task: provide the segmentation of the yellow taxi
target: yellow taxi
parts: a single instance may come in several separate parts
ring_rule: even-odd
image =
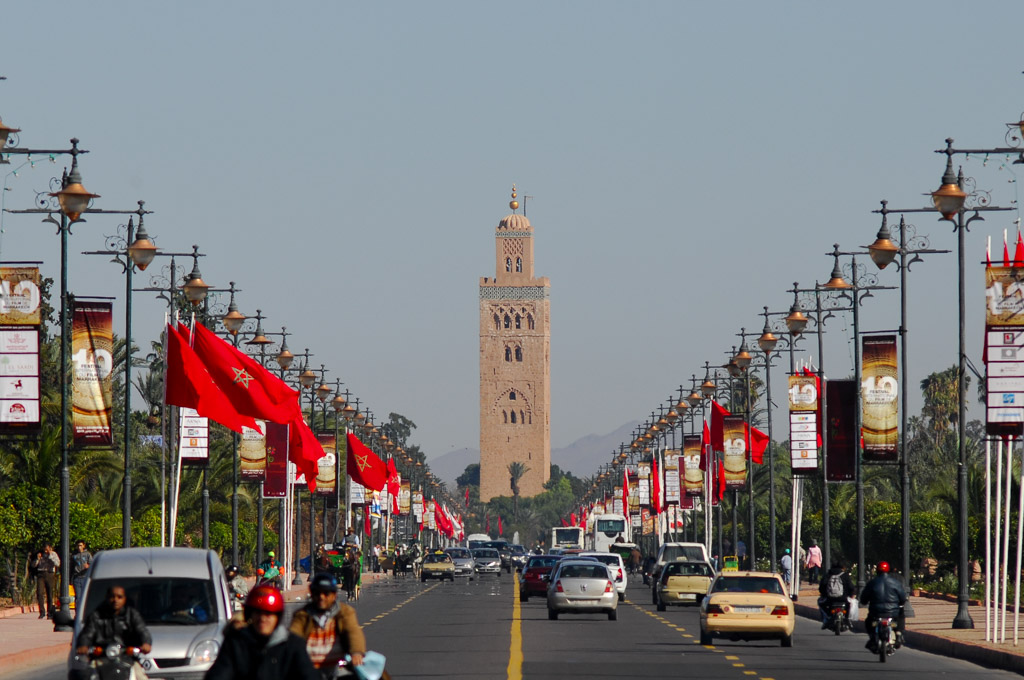
[[[446,579],[454,581],[455,577],[455,566],[452,557],[443,551],[425,554],[421,567],[420,578],[421,582],[425,582],[429,578],[436,578],[442,581]]]
[[[700,607],[700,644],[710,645],[715,637],[740,640],[779,639],[782,647],[791,647],[795,621],[794,606],[779,575],[766,572],[723,572],[715,578]]]
[[[690,561],[680,560],[667,563],[661,571],[656,588],[656,603],[658,611],[665,611],[667,606],[684,605],[698,605],[707,592],[715,575],[709,563],[698,561]]]

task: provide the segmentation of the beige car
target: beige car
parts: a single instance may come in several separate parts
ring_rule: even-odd
[[[455,566],[452,557],[444,552],[439,551],[434,553],[429,553],[425,555],[421,567],[420,578],[421,582],[425,582],[429,578],[436,578],[443,581],[444,579],[454,581],[455,577]]]
[[[656,603],[658,611],[665,611],[667,606],[684,605],[695,605],[699,604],[709,588],[714,577],[714,571],[708,563],[696,561],[681,561],[667,563],[662,570],[656,589]]]
[[[794,606],[779,575],[766,572],[724,572],[715,578],[700,608],[700,644],[711,645],[714,637],[741,640],[780,639],[782,647],[791,647],[795,621]]]

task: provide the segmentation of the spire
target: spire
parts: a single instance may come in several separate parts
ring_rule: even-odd
[[[515,184],[513,184],[512,191],[511,195],[512,199],[509,204],[510,209],[515,213],[519,206],[517,199],[517,193]]]

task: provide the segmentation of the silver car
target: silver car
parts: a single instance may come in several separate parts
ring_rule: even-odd
[[[616,620],[618,596],[611,572],[607,566],[593,559],[563,559],[557,565],[549,580],[547,591],[548,619],[557,620],[559,613],[606,613],[609,620]]]
[[[444,550],[452,559],[454,563],[456,576],[468,576],[472,577],[474,573],[475,562],[472,553],[468,548],[453,547]]]
[[[499,575],[501,570],[501,558],[497,549],[491,548],[477,548],[472,551],[474,562],[474,569],[477,574],[490,574]]]
[[[222,644],[222,632],[231,615],[229,594],[221,564],[216,552],[185,548],[130,548],[100,552],[94,557],[82,604],[83,615],[76,618],[74,629],[75,640],[80,634],[86,618],[104,602],[107,590],[114,585],[125,588],[127,604],[138,610],[144,619],[152,637],[152,651],[139,661],[149,678],[169,678],[175,680],[199,680],[214,662]],[[68,662],[74,658],[74,644]]]

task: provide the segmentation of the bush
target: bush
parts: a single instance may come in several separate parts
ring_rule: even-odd
[[[933,557],[941,563],[950,559],[953,539],[953,531],[951,518],[941,513],[935,512],[915,512],[910,515],[911,533],[910,537],[911,565],[916,569],[924,558]]]

